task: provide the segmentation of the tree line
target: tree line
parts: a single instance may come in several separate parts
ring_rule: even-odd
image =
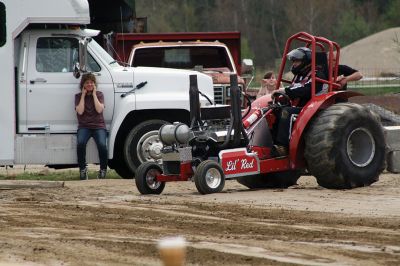
[[[252,58],[257,66],[265,68],[274,67],[277,59],[281,58],[285,43],[288,37],[300,31],[304,31],[336,41],[342,47],[364,37],[388,28],[400,26],[400,0],[136,0],[136,16],[141,17],[147,17],[148,32],[154,32],[227,31],[240,31],[242,36],[242,58]]]

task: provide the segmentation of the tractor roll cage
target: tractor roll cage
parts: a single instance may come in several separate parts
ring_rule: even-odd
[[[323,37],[317,37],[305,32],[299,32],[288,39],[286,43],[278,76],[276,89],[279,89],[281,82],[289,83],[293,82],[282,78],[284,72],[287,59],[286,56],[290,50],[298,47],[291,47],[293,41],[297,41],[304,44],[304,46],[310,48],[312,52],[311,63],[311,75],[312,81],[311,97],[313,98],[315,95],[315,91],[316,81],[321,83],[328,84],[328,92],[331,92],[340,88],[339,84],[335,82],[338,74],[338,65],[340,54],[340,48],[338,44]],[[316,73],[317,67],[323,67],[328,78],[327,80],[318,78],[316,77]],[[316,61],[317,58],[324,58],[321,63],[317,63]],[[334,53],[336,51],[335,60],[335,65],[333,59]],[[319,50],[317,53],[317,46]]]

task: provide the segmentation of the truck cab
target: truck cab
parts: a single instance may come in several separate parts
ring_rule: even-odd
[[[210,77],[193,71],[189,71],[144,67],[131,68],[120,65],[92,38],[100,32],[84,28],[89,22],[89,8],[86,0],[60,1],[44,0],[32,2],[17,0],[0,2],[0,10],[3,14],[0,27],[3,42],[0,48],[0,55],[3,61],[0,69],[3,74],[0,120],[2,127],[0,137],[3,147],[0,151],[0,165],[29,164],[39,164],[60,167],[76,165],[76,139],[77,121],[73,96],[79,92],[80,73],[91,72],[96,76],[99,91],[103,92],[105,101],[104,116],[108,133],[108,150],[109,166],[114,169],[123,177],[133,177],[137,166],[145,161],[159,161],[157,138],[158,127],[166,123],[176,121],[189,121],[189,76],[196,73],[198,82],[198,86],[202,92],[212,99],[213,95],[212,81]],[[87,163],[98,163],[97,149],[94,141],[90,141],[87,150]],[[36,5],[47,6],[37,11]]]

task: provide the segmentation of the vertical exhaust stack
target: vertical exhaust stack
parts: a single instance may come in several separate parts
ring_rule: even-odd
[[[191,75],[189,76],[190,80],[189,92],[190,112],[190,128],[201,126],[200,107],[199,93],[197,81],[197,75]]]
[[[242,135],[244,139],[246,144],[246,146],[249,142],[246,131],[245,130],[242,123],[241,100],[241,93],[237,80],[237,75],[233,74],[231,75],[230,76],[230,80],[231,88],[230,86],[231,102],[231,108],[233,123],[232,122],[234,132],[233,141],[233,147],[238,147],[240,144]]]

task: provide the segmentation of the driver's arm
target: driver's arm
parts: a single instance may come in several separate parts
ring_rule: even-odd
[[[300,83],[295,83],[285,88],[285,92],[291,99],[302,98],[309,96],[311,93],[311,79],[304,84],[304,85]]]

